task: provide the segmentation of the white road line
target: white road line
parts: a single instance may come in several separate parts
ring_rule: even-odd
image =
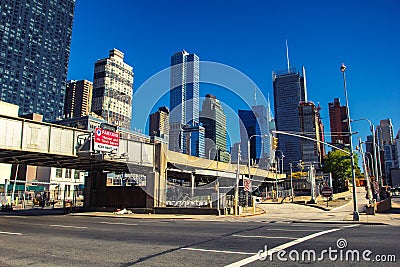
[[[255,253],[241,252],[230,251],[216,250],[203,249],[189,248],[180,248],[183,250],[199,251],[208,252],[221,253],[230,254],[234,254],[251,255],[255,255]]]
[[[87,229],[88,227],[73,226],[65,225],[49,225],[52,227],[58,227],[67,228],[82,229]]]
[[[272,236],[254,236],[238,235],[231,235],[234,237],[251,238],[258,238],[275,239],[290,239],[294,240],[299,238],[297,237],[288,237]]]
[[[27,217],[26,216],[22,216],[10,215],[6,215],[2,217],[9,218],[21,218],[26,219]]]
[[[268,231],[280,231],[295,232],[302,232],[306,231],[308,232],[317,231],[321,229],[283,229],[275,228],[273,229],[265,229]]]
[[[138,224],[121,223],[114,222],[116,223],[110,222],[99,222],[102,224],[117,225],[122,225],[133,226],[137,226]]]
[[[14,235],[22,235],[22,233],[18,233],[6,232],[0,232],[0,234]]]
[[[343,226],[343,228],[350,228],[359,226],[359,224],[355,224],[351,225]]]
[[[257,254],[239,261],[233,263],[225,266],[228,267],[232,267],[243,266],[247,264],[251,263],[260,259],[260,257],[266,257],[275,253],[279,251],[306,241],[319,236],[340,230],[340,228],[334,228],[336,229],[332,229],[315,233],[289,242],[278,246],[260,254],[261,255]]]

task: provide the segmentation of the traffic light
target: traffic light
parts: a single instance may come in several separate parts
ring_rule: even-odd
[[[273,150],[277,150],[278,148],[278,138],[276,137],[272,137],[272,148]]]

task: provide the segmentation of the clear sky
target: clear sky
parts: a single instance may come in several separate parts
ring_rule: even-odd
[[[400,2],[396,0],[323,1],[305,0],[266,1],[254,0],[239,1],[235,0],[225,1],[210,0],[194,1],[180,1],[82,0],[76,0],[68,79],[93,79],[94,62],[98,59],[107,57],[109,49],[116,48],[125,53],[125,62],[134,67],[135,78],[134,91],[138,90],[145,81],[158,72],[170,66],[170,55],[184,49],[199,56],[200,60],[222,63],[238,70],[252,80],[265,96],[269,95],[273,104],[272,71],[287,67],[285,40],[288,39],[290,65],[299,69],[306,66],[308,99],[321,105],[321,115],[327,131],[329,131],[328,103],[337,97],[345,104],[342,75],[339,69],[343,61],[347,67],[346,75],[350,110],[352,119],[369,118],[376,126],[381,119],[391,118],[396,136],[400,126]],[[200,96],[212,92],[232,109],[245,107],[243,103],[212,86],[201,85]],[[134,108],[133,127],[146,131],[143,123],[147,118],[140,108]],[[364,141],[369,129],[367,122],[354,122],[353,128]],[[239,141],[239,129],[229,132],[233,142]],[[168,97],[164,95],[153,109],[157,109],[158,104],[168,105]],[[228,127],[236,128],[236,119],[228,118]],[[169,80],[160,86],[169,88]],[[248,88],[250,98],[255,90]]]

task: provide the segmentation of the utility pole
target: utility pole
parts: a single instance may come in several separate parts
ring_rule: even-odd
[[[316,185],[315,183],[314,166],[312,162],[311,161],[310,166],[308,172],[309,177],[311,184],[311,198],[310,203],[314,204],[315,202],[316,204],[315,193],[315,189]]]
[[[294,193],[293,184],[292,169],[292,162],[289,163],[290,169],[290,179],[291,189],[291,193],[292,203],[294,200]]]
[[[239,184],[240,166],[240,142],[238,145],[237,163],[236,181],[235,191],[234,206],[235,210],[234,213],[235,215],[239,215],[238,209],[239,191]]]

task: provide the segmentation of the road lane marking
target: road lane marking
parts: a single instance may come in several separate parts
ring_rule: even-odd
[[[58,227],[67,228],[82,229],[87,229],[88,227],[73,226],[65,225],[49,225],[52,227]]]
[[[343,228],[350,228],[359,226],[359,224],[355,224],[351,225],[343,226]]]
[[[309,232],[321,230],[319,229],[283,229],[275,228],[273,229],[265,229],[268,231],[281,231],[296,232],[305,232],[305,231]]]
[[[5,215],[2,217],[9,218],[21,218],[25,219],[28,217],[24,216],[10,215]]]
[[[117,225],[122,225],[133,226],[137,226],[138,224],[121,223],[115,222],[99,222],[102,224]]]
[[[183,250],[199,251],[206,252],[223,253],[228,254],[233,254],[250,255],[255,255],[255,253],[243,252],[230,251],[216,250],[205,249],[189,248],[180,248]]]
[[[254,236],[238,235],[231,235],[234,237],[251,238],[258,238],[275,239],[290,239],[294,240],[299,238],[297,237],[290,237],[274,236]]]
[[[243,266],[247,264],[249,264],[258,260],[262,257],[266,257],[280,251],[311,239],[322,235],[341,230],[340,228],[335,228],[333,229],[327,230],[315,233],[283,244],[278,246],[260,254],[257,253],[257,254],[239,261],[233,263],[228,265],[225,266],[227,267],[236,267]]]
[[[8,232],[0,232],[0,234],[14,235],[22,235],[22,233],[18,233]]]

